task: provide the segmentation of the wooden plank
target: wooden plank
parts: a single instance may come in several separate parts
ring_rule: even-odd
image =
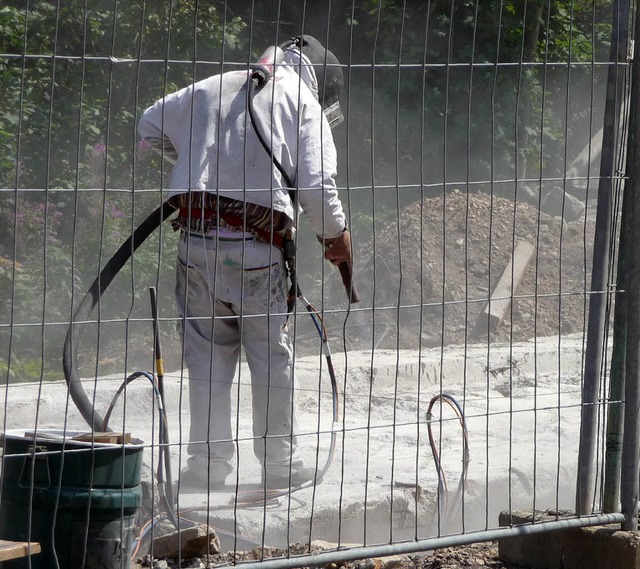
[[[90,432],[88,433],[83,433],[72,437],[72,440],[84,442],[106,443],[113,444],[129,444],[131,441],[131,433],[129,432],[124,433],[104,432]]]
[[[111,444],[130,444],[132,436],[130,432],[121,433],[107,432],[89,432],[85,433],[81,433],[70,438],[70,440],[82,442],[108,443]],[[25,431],[25,438],[44,440],[45,439],[63,443],[63,438],[58,434],[53,435],[49,433],[38,431]]]
[[[535,247],[526,241],[519,241],[516,245],[512,258],[507,265],[492,294],[490,302],[487,305],[482,315],[485,323],[488,317],[491,330],[495,330],[504,317],[511,303],[512,296],[516,291],[523,277],[527,267],[534,253]]]
[[[0,540],[0,561],[7,561],[13,559],[21,558],[40,553],[41,551],[41,547],[39,543],[35,542],[28,543],[26,542],[15,542],[4,540]]]
[[[30,439],[49,439],[55,441],[62,442],[63,439],[60,434],[54,434],[45,432],[37,431],[25,431],[24,437]]]

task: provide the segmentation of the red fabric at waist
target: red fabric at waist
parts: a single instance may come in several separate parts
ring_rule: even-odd
[[[242,216],[223,211],[216,211],[215,209],[179,207],[179,217],[185,219],[200,220],[207,221],[216,215],[227,224],[232,227],[242,231],[247,231],[268,243],[271,243],[280,249],[283,247],[283,236],[278,233],[273,233],[269,231],[253,225],[247,221],[246,222]]]

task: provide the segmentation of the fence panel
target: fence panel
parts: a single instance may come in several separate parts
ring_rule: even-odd
[[[1,53],[0,157],[0,370],[4,379],[0,538],[42,546],[33,567],[126,566],[145,555],[176,559],[179,567],[236,562],[280,568],[337,563],[566,528],[619,522],[619,453],[605,446],[608,427],[615,434],[623,393],[611,378],[625,374],[616,365],[613,313],[620,230],[629,109],[628,2],[372,1],[280,2],[67,2],[7,0],[0,12],[3,34]],[[162,543],[160,537],[203,523],[214,529],[200,547]],[[264,240],[294,224],[296,264],[285,265],[278,238],[272,247]],[[342,75],[339,102],[345,121],[331,130],[316,100],[329,103]],[[546,511],[550,521],[515,526],[509,512]],[[287,40],[309,33],[336,56],[301,45]],[[339,269],[322,259],[325,254],[348,262]],[[273,61],[272,45],[282,45],[282,60]],[[190,187],[192,201],[174,195]],[[350,262],[353,282],[344,280]]]

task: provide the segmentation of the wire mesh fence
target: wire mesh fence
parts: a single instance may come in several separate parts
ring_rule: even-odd
[[[243,563],[288,567],[336,563],[563,528],[620,521],[620,452],[605,443],[621,431],[620,347],[625,343],[624,288],[617,268],[630,102],[629,31],[634,9],[626,1],[484,2],[339,0],[285,4],[245,0],[165,2],[7,0],[0,9],[2,90],[0,101],[0,370],[4,379],[0,538],[28,544],[24,567],[128,567],[140,559],[174,559],[182,567]],[[517,511],[548,511],[547,522],[518,525],[513,514]]]

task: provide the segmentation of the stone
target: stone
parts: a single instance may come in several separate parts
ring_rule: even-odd
[[[199,557],[216,554],[221,551],[220,541],[214,529],[204,524],[201,524],[196,526],[182,529],[173,533],[156,538],[153,542],[153,553],[155,557],[174,559],[179,557],[189,559],[187,558]]]
[[[575,221],[584,215],[585,204],[577,198],[566,192],[559,186],[555,186],[550,188],[543,188],[542,193],[541,206],[541,210],[548,214],[562,216],[566,222],[570,222]]]

